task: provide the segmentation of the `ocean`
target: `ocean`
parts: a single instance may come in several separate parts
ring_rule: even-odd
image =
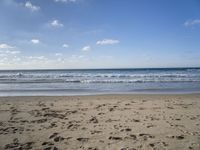
[[[34,96],[43,95],[47,96],[78,95],[109,94],[130,94],[134,93],[138,94],[151,93],[199,93],[200,91],[200,68],[145,68],[141,69],[88,69],[66,70],[0,70],[0,96]]]

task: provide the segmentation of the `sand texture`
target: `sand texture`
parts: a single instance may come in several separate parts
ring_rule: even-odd
[[[196,94],[189,95],[111,95],[89,96],[50,97],[0,97],[0,149],[13,150],[29,149],[40,150],[121,150],[175,150],[186,150],[190,149],[195,150],[200,150],[200,95]]]

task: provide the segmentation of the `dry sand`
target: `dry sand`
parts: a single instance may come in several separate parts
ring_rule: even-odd
[[[148,150],[155,149],[162,150],[166,149],[173,150],[200,149],[200,95],[195,94],[189,95],[112,95],[90,96],[53,97],[0,97],[0,149],[30,149],[39,150],[41,149],[50,150],[62,149],[67,150],[132,150],[139,149]]]

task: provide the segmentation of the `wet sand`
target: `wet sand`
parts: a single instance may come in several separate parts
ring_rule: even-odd
[[[167,149],[172,150],[176,150],[180,149],[185,150],[191,149],[200,150],[200,94],[184,95],[110,95],[88,96],[48,97],[0,97],[0,149],[5,149],[18,150],[16,149],[53,150],[62,149],[69,150],[143,150],[162,150]]]

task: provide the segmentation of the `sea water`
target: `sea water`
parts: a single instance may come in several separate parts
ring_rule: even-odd
[[[200,68],[144,68],[140,69],[87,69],[65,70],[0,70],[0,96],[19,96],[30,95],[34,96],[41,95],[84,95],[99,94],[134,93],[200,93]]]

